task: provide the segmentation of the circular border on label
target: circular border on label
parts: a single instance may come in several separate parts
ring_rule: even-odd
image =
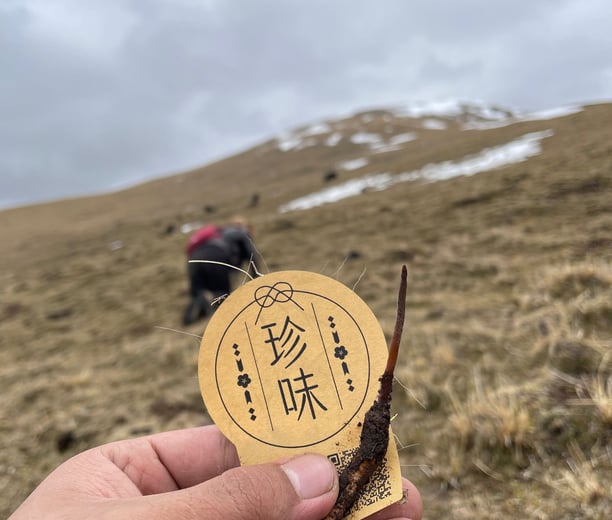
[[[360,334],[366,351],[367,367],[366,387],[363,392],[363,396],[355,410],[347,421],[339,428],[332,433],[322,438],[317,439],[312,442],[305,444],[291,445],[279,444],[267,441],[253,434],[243,427],[232,415],[227,405],[219,388],[218,377],[219,372],[218,367],[218,359],[222,344],[226,334],[233,324],[247,309],[256,304],[255,300],[243,307],[229,323],[220,338],[216,348],[214,374],[215,383],[218,397],[231,421],[247,435],[256,440],[267,445],[280,448],[303,448],[315,445],[325,441],[333,437],[347,427],[362,407],[369,390],[370,386],[371,363],[370,352],[366,338],[358,322],[346,308],[326,296],[310,291],[294,289],[294,293],[308,294],[325,300],[338,307],[352,320]]]

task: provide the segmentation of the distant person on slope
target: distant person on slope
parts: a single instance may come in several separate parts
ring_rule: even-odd
[[[253,263],[256,268],[260,263],[258,254],[252,240],[250,228],[244,219],[236,217],[226,225],[219,227],[212,225],[208,225],[195,232],[190,238],[187,247],[187,254],[188,260],[203,260],[208,262],[188,262],[188,273],[190,288],[190,300],[184,312],[183,319],[183,325],[189,325],[212,312],[211,302],[218,298],[222,298],[230,293],[231,289],[230,275],[233,269],[229,266],[240,268],[243,263]]]

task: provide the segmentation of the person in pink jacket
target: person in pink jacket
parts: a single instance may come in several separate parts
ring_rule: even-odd
[[[231,277],[232,267],[238,268],[245,264],[252,263],[255,267],[260,263],[259,256],[252,239],[250,228],[244,220],[236,218],[227,225],[219,227],[210,224],[197,231],[190,239],[187,247],[189,288],[190,300],[183,314],[183,325],[189,325],[211,313],[214,309],[211,305],[212,301],[221,299],[229,294],[231,290]]]

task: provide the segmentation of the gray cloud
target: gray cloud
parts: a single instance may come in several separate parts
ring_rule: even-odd
[[[288,2],[281,0],[236,1],[210,0],[110,0],[84,3],[79,0],[3,0],[0,9],[0,207],[91,192],[205,163],[294,126],[356,109],[416,99],[447,98],[477,99],[527,110],[612,97],[612,39],[607,23],[612,17],[612,5],[606,0],[519,0],[509,3],[468,0],[462,2],[385,0]]]

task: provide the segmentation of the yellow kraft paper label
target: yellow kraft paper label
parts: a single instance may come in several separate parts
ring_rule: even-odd
[[[202,339],[198,366],[200,389],[209,414],[221,430],[236,445],[242,464],[255,464],[314,451],[327,456],[341,472],[359,445],[363,417],[376,398],[387,357],[387,347],[382,329],[368,306],[350,289],[329,277],[305,271],[286,271],[273,273],[254,279],[233,292],[212,316]],[[363,518],[403,498],[398,454],[391,431],[386,458],[347,517],[354,520]]]

